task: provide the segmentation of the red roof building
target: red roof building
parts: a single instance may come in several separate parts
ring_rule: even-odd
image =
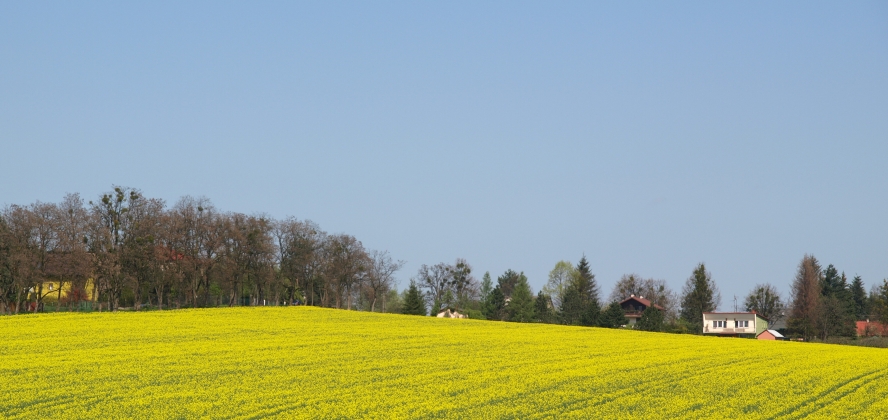
[[[879,336],[888,336],[888,325],[878,322],[867,320],[863,321],[856,321],[856,327],[857,335],[862,337]]]

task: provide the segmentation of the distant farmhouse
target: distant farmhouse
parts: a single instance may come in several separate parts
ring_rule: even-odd
[[[633,293],[630,297],[620,302],[620,305],[624,312],[625,316],[629,322],[628,326],[633,327],[635,326],[645,310],[649,307],[653,307],[663,312],[664,308],[657,304],[653,304],[650,300],[646,299],[642,296],[635,296]]]
[[[755,312],[703,312],[703,335],[713,335],[725,337],[734,337],[757,338],[765,340],[782,340],[784,337],[776,331],[768,329],[768,320],[764,318]]]

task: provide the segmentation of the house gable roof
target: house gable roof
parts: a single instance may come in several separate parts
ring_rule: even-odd
[[[621,305],[629,301],[633,300],[640,303],[646,307],[653,307],[660,310],[665,310],[661,305],[654,304],[649,300],[642,297],[636,296],[631,296],[618,303]]]

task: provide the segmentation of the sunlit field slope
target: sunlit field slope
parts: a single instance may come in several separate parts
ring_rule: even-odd
[[[428,318],[300,307],[215,309],[133,313],[58,314],[0,317],[0,414],[10,418],[72,418],[95,417],[132,418],[190,417],[247,418],[271,416],[318,418],[536,418],[540,417],[753,418],[884,418],[888,412],[888,351],[857,347],[686,336],[588,328]]]

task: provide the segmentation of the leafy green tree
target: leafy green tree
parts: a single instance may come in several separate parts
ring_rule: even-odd
[[[386,304],[383,307],[383,311],[389,313],[403,313],[403,306],[408,290],[404,289],[403,293],[399,293],[396,288],[392,288],[388,290],[387,289],[384,300]]]
[[[662,311],[652,306],[648,306],[637,323],[635,328],[641,330],[659,332],[664,330],[664,315]]]
[[[608,305],[602,314],[599,320],[599,326],[607,328],[619,328],[624,325],[628,324],[624,311],[618,302],[613,302]]]
[[[554,318],[552,309],[550,307],[551,298],[541,290],[535,299],[534,304],[534,313],[537,321],[543,323],[552,323]]]
[[[403,313],[411,315],[420,315],[425,316],[427,313],[425,302],[422,295],[417,286],[415,281],[411,281],[403,303]]]
[[[505,302],[505,297],[499,285],[497,285],[488,295],[482,306],[482,312],[487,319],[492,320],[503,320],[505,313],[504,314]]]
[[[544,286],[542,291],[550,297],[555,308],[560,309],[564,294],[572,281],[578,275],[576,268],[568,261],[559,261],[550,272],[547,284]]]
[[[745,311],[754,311],[769,321],[769,325],[775,325],[784,315],[785,309],[785,305],[775,287],[769,284],[757,284],[745,299]]]
[[[855,320],[865,320],[869,314],[868,300],[867,296],[861,276],[855,276],[849,288],[852,304],[852,310]]]
[[[505,307],[509,321],[516,322],[533,322],[534,318],[534,305],[532,292],[525,276],[521,273],[513,289],[511,299]]]
[[[721,297],[717,287],[702,262],[694,270],[692,275],[687,280],[683,290],[682,300],[681,317],[690,325],[695,325],[694,332],[698,334],[702,334],[702,314],[705,312],[712,312],[718,307]]]

